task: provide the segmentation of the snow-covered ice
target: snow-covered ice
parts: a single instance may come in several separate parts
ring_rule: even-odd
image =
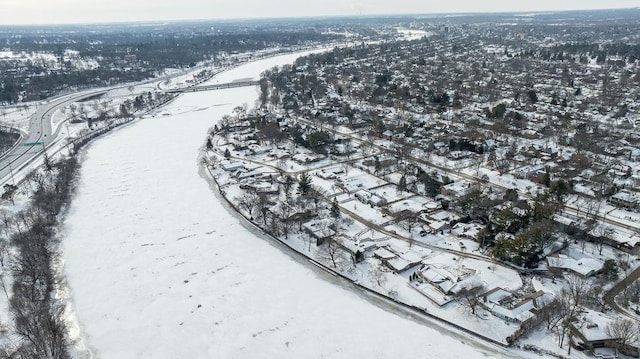
[[[82,328],[86,343],[98,358],[295,358],[442,358],[514,357],[500,349],[464,335],[452,334],[438,325],[401,315],[378,300],[370,299],[345,281],[338,280],[265,237],[228,210],[198,170],[198,149],[203,144],[206,132],[222,115],[230,113],[235,105],[256,101],[256,88],[237,88],[221,91],[184,95],[162,111],[168,115],[145,119],[120,129],[93,143],[85,153],[77,191],[62,230],[65,271],[72,296],[73,308]],[[272,64],[261,66],[251,65],[226,73],[229,80],[253,77]],[[293,57],[283,57],[279,61],[291,61]]]

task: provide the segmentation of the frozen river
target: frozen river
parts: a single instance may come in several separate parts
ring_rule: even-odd
[[[162,111],[165,115],[142,120],[97,140],[85,151],[76,195],[62,229],[65,269],[75,311],[86,344],[97,358],[407,358],[474,358],[487,356],[473,346],[431,327],[385,310],[318,269],[297,258],[250,229],[227,210],[198,169],[198,151],[209,128],[224,114],[230,114],[235,106],[245,103],[252,105],[258,95],[256,88],[240,88],[221,91],[194,93],[182,96]],[[275,64],[293,61],[292,55],[262,61],[227,72],[220,81],[251,78]]]

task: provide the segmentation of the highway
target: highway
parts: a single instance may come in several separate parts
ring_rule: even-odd
[[[28,135],[22,137],[20,141],[9,151],[3,155],[0,164],[0,186],[13,180],[13,175],[39,158],[50,145],[56,141],[58,132],[52,133],[52,117],[57,110],[79,101],[106,93],[108,90],[91,90],[69,95],[65,95],[55,99],[41,106],[29,120],[29,130]]]
[[[58,109],[64,108],[74,103],[105,94],[109,91],[127,87],[127,85],[120,85],[112,88],[88,90],[69,95],[64,95],[53,99],[39,107],[29,120],[29,131],[27,135],[22,137],[15,146],[0,158],[0,186],[9,183],[19,182],[19,178],[15,178],[16,174],[42,157],[45,151],[59,140],[58,136],[61,125],[54,133],[52,127],[53,116]],[[189,87],[166,91],[166,92],[177,93],[203,91],[208,91],[227,88],[250,86],[255,86],[258,82],[250,81],[232,83]],[[160,83],[171,76],[168,76],[143,82],[141,84],[153,82]],[[172,75],[179,76],[184,72]]]

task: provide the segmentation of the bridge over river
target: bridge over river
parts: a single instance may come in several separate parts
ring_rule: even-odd
[[[260,82],[256,81],[238,81],[236,82],[224,83],[218,84],[204,85],[200,85],[189,87],[177,89],[166,90],[167,93],[181,93],[192,92],[209,91],[223,89],[243,87],[258,86]]]

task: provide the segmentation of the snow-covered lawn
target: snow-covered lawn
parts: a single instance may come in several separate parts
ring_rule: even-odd
[[[0,107],[0,124],[12,127],[17,128],[25,132],[27,132],[29,128],[29,122],[30,116],[34,114],[37,109],[37,105],[34,101],[34,103],[29,103],[18,106],[8,106]]]
[[[168,115],[146,119],[120,129],[91,145],[85,154],[77,192],[60,234],[64,239],[65,268],[76,315],[85,334],[86,344],[101,358],[340,358],[366,357],[387,358],[433,358],[514,357],[503,350],[461,334],[462,342],[438,325],[411,320],[373,303],[347,282],[338,280],[264,237],[230,212],[198,171],[198,149],[203,143],[208,127],[239,104],[256,100],[255,88],[239,88],[222,91],[184,95],[163,111]],[[261,68],[252,65],[226,73],[227,79],[252,77],[269,66],[263,63]],[[286,57],[273,64],[291,61],[294,57]]]

